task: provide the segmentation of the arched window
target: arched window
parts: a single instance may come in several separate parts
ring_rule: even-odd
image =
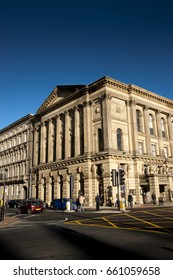
[[[119,127],[117,130],[117,149],[118,151],[122,151],[122,131]]]
[[[150,113],[149,118],[149,125],[150,135],[154,135],[154,130],[153,121],[153,117]]]
[[[165,123],[164,118],[161,118],[161,125],[162,137],[165,138],[166,138],[166,136]]]
[[[138,110],[136,110],[136,116],[137,130],[139,132],[141,132],[141,112]]]

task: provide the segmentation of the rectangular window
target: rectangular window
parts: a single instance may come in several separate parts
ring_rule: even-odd
[[[164,147],[164,155],[167,159],[168,157],[168,147]]]
[[[142,155],[144,151],[143,148],[143,142],[138,142],[138,150],[139,154],[141,154]]]
[[[150,127],[150,135],[154,135],[154,129]]]
[[[103,151],[104,150],[103,137],[103,131],[100,127],[98,130],[98,148],[99,152]]]
[[[157,149],[156,144],[151,144],[151,152],[153,156],[156,156],[157,154]]]

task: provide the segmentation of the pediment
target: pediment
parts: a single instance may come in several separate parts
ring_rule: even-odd
[[[66,86],[56,86],[56,87],[47,98],[40,107],[37,111],[37,115],[38,114],[46,110],[54,104],[58,103],[61,100],[66,98],[71,95],[75,92],[84,87],[86,85],[68,85]]]

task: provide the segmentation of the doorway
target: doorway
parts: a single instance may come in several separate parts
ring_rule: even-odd
[[[149,203],[151,198],[150,193],[150,189],[149,185],[144,185],[146,186],[141,186],[141,192],[143,204]]]

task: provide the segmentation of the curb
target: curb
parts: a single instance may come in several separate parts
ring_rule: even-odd
[[[0,221],[0,228],[2,228],[6,227],[10,224],[14,223],[16,221],[16,217],[11,217],[5,216],[4,219],[4,221]]]

